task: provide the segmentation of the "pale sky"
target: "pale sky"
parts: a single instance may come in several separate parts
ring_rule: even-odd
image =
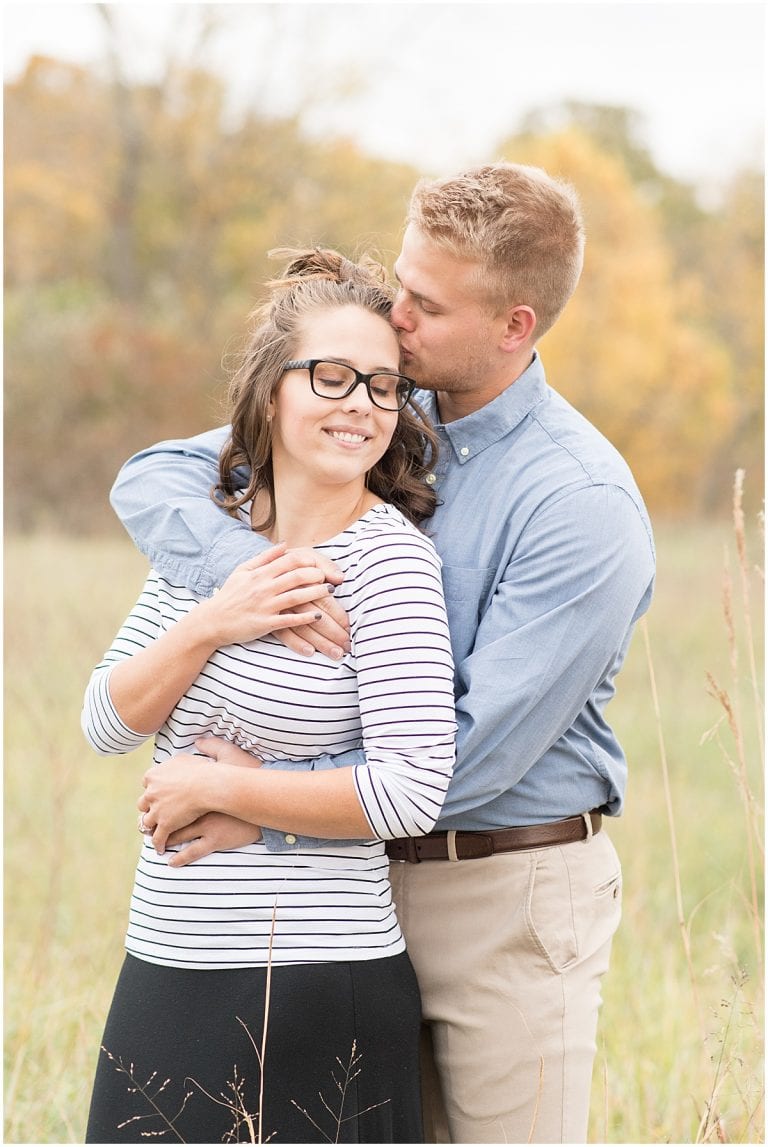
[[[332,105],[319,98],[308,120],[315,129],[351,135],[370,153],[410,162],[426,173],[440,174],[462,165],[496,158],[496,144],[515,131],[522,114],[567,98],[632,107],[644,116],[644,138],[657,164],[670,175],[716,190],[738,167],[762,165],[764,136],[765,7],[763,3],[605,0],[593,3],[557,0],[452,3],[294,3],[284,0],[280,4],[226,3],[214,5],[221,23],[203,55],[191,47],[202,7],[191,3],[112,4],[124,34],[124,60],[138,74],[151,74],[170,44],[225,76],[234,98],[289,109],[315,80],[314,67],[341,80],[365,78],[365,88]],[[15,79],[33,52],[80,62],[96,62],[104,55],[105,39],[96,4],[2,4],[5,79]],[[275,17],[267,52],[263,50],[266,17]]]

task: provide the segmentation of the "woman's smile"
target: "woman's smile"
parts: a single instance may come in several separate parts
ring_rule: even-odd
[[[324,429],[324,432],[337,442],[344,447],[359,447],[366,443],[372,436],[360,428],[356,427],[329,427]]]

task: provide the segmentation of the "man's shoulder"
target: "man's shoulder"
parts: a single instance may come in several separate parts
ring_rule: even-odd
[[[615,517],[625,528],[628,521],[640,529],[643,536],[651,537],[651,524],[644,501],[627,461],[599,428],[556,391],[547,386],[519,424],[497,442],[489,459],[493,466],[493,481],[485,488],[482,506],[498,522],[498,527],[521,535],[533,522],[543,522],[553,513],[561,529],[566,521],[576,533],[599,526],[592,520],[595,514]],[[477,510],[478,521],[484,518],[483,510]]]
[[[585,485],[614,485],[625,490],[634,497],[641,497],[629,464],[619,450],[595,423],[578,410],[558,392],[549,387],[547,398],[530,413],[531,430],[539,433],[541,441],[537,454],[543,461],[547,456],[550,466],[555,458],[559,462],[552,474],[553,478],[564,470],[571,472],[575,479],[581,478]]]

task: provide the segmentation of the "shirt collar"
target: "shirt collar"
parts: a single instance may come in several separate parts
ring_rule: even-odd
[[[449,441],[458,462],[462,464],[497,442],[517,427],[530,412],[546,395],[547,387],[544,369],[537,351],[534,351],[532,362],[524,372],[498,396],[471,414],[446,424],[440,424],[435,392],[420,391],[416,398],[432,421]]]

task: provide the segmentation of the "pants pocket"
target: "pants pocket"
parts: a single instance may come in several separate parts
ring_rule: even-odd
[[[578,842],[560,847],[540,850],[531,867],[526,908],[526,922],[532,942],[554,973],[559,974],[591,955],[611,938],[620,921],[622,883],[620,863],[611,842],[601,834],[588,843]]]

